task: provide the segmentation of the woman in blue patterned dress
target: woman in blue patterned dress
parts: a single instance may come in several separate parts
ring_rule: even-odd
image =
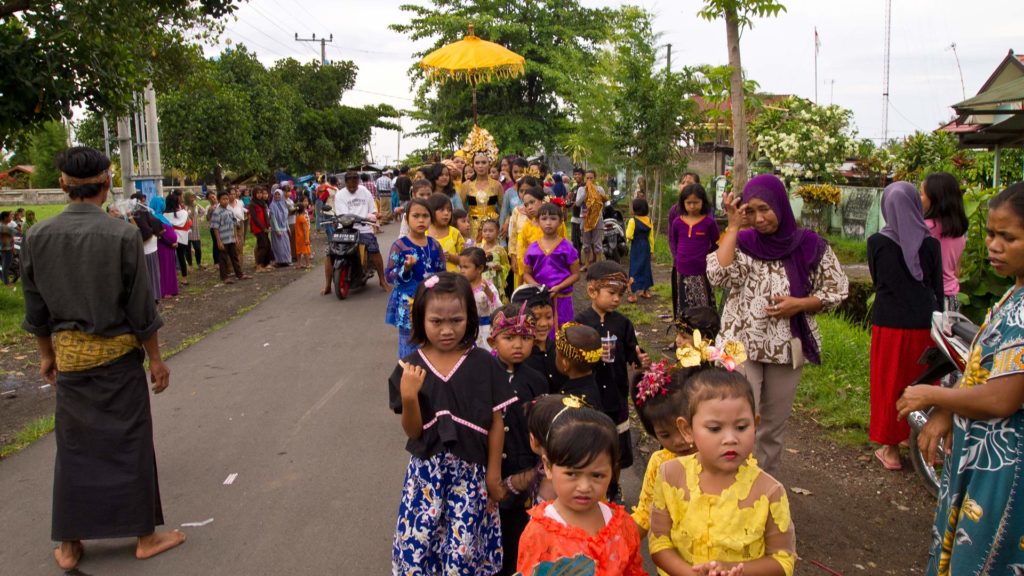
[[[408,235],[400,238],[392,244],[385,273],[387,281],[393,286],[386,311],[385,323],[395,326],[399,329],[398,347],[398,358],[401,359],[416,351],[417,347],[409,341],[411,326],[410,310],[412,300],[420,283],[427,275],[445,270],[445,259],[443,249],[438,241],[425,234],[431,220],[429,207],[425,200],[417,198],[410,200],[405,213],[406,221],[409,227]]]
[[[935,454],[940,439],[944,439],[945,459],[927,572],[928,576],[1024,575],[1024,486],[1020,485],[1024,478],[1024,183],[1018,183],[1006,189],[990,201],[986,240],[990,262],[998,274],[1015,278],[1015,284],[991,310],[973,343],[964,376],[954,389],[921,385],[908,388],[897,404],[901,418],[917,409],[935,407],[919,439],[919,446],[924,454]]]

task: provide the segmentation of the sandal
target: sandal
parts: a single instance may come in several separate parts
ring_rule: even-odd
[[[902,470],[903,467],[902,462],[894,463],[886,461],[882,455],[884,448],[880,448],[874,452],[875,458],[881,463],[886,470],[893,471],[897,471]]]

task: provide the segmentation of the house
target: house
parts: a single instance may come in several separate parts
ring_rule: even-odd
[[[0,189],[9,188],[28,188],[30,184],[29,179],[34,172],[34,167],[30,165],[16,165],[16,166],[0,172]]]
[[[957,117],[937,130],[955,134],[962,148],[982,148],[996,151],[993,188],[999,186],[999,174],[1000,150],[1007,147],[1014,148],[1024,147],[1024,54],[1017,54],[1011,49],[982,86],[977,95],[952,106]]]

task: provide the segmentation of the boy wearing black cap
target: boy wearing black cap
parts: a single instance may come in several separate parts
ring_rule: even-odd
[[[602,409],[616,424],[620,437],[621,450],[620,468],[630,467],[633,459],[629,432],[628,405],[629,383],[627,369],[627,362],[642,370],[649,364],[649,357],[640,348],[632,322],[624,315],[616,311],[628,287],[628,277],[620,265],[613,261],[604,260],[592,264],[587,271],[587,291],[592,307],[577,314],[575,321],[595,329],[602,338],[603,357],[595,366],[594,372],[600,389]]]
[[[524,303],[533,316],[535,325],[535,331],[534,342],[530,356],[525,360],[524,364],[543,374],[547,378],[550,390],[560,390],[566,378],[556,367],[555,341],[548,337],[554,320],[552,303],[550,293],[545,286],[525,284],[515,290],[511,298],[511,303],[518,305]]]

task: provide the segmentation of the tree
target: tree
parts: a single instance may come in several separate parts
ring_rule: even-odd
[[[721,18],[725,20],[730,72],[730,84],[733,130],[734,154],[733,185],[735,190],[742,190],[748,178],[748,153],[747,126],[744,105],[743,76],[740,47],[740,28],[752,26],[751,16],[762,17],[776,16],[786,8],[776,0],[704,0],[704,8],[698,13],[701,17],[709,21]]]
[[[56,158],[59,153],[67,148],[67,140],[68,134],[64,124],[58,121],[51,121],[42,125],[29,137],[28,152],[28,157],[35,170],[29,179],[33,188],[59,188],[60,173],[56,165]]]
[[[594,80],[588,76],[599,46],[609,38],[613,10],[584,8],[578,0],[523,0],[517,3],[498,0],[481,0],[470,3],[459,0],[432,0],[429,5],[403,5],[402,9],[412,15],[407,24],[391,24],[390,29],[409,36],[413,40],[434,39],[434,45],[419,56],[464,37],[472,23],[479,37],[498,43],[523,56],[526,61],[526,74],[518,78],[489,82],[478,86],[479,123],[493,134],[501,150],[528,154],[539,148],[552,151],[570,130],[566,102],[574,100],[582,86]],[[409,74],[416,89],[416,108],[409,115],[421,125],[414,135],[433,135],[437,149],[452,150],[472,128],[470,86],[454,81],[441,84],[426,83],[418,66],[414,65]]]
[[[750,127],[758,152],[766,156],[785,178],[791,181],[810,180],[817,182],[834,183],[842,179],[839,169],[844,161],[855,153],[857,146],[854,132],[850,125],[853,112],[835,105],[820,106],[806,99],[793,96],[761,112]]]
[[[235,11],[237,0],[157,0],[142,2],[131,0],[82,0],[71,2],[52,0],[8,0],[0,4],[0,69],[5,71],[0,77],[0,147],[9,146],[12,138],[27,134],[47,121],[71,117],[73,106],[83,106],[89,110],[121,115],[132,107],[133,95],[151,80],[159,85],[162,80],[180,75],[188,53],[194,50],[190,42],[209,38],[220,31],[219,20]]]

